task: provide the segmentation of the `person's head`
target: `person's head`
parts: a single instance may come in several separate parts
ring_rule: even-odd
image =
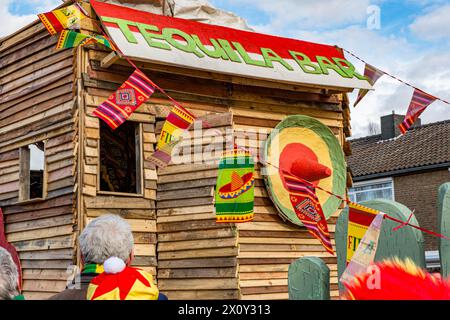
[[[0,300],[10,300],[19,295],[20,293],[18,286],[19,282],[18,281],[19,277],[17,267],[8,251],[0,247]]]
[[[82,232],[79,238],[80,249],[84,264],[103,264],[109,257],[117,257],[128,263],[131,262],[134,243],[131,227],[127,221],[116,215],[107,214],[97,218],[91,221]]]

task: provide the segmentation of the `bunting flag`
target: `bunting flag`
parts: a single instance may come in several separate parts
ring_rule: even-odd
[[[124,123],[134,111],[138,108],[154,93],[155,89],[151,81],[144,73],[137,69],[136,69],[124,84],[92,113],[104,121],[114,130]]]
[[[254,173],[254,165],[253,158],[249,151],[239,149],[235,146],[233,150],[226,151],[219,163],[219,168],[215,194],[215,201],[216,223],[240,223],[252,221],[254,215],[253,211],[254,205],[254,184],[255,180]]]
[[[384,75],[384,72],[383,72],[372,66],[368,64],[365,65],[364,75],[367,79],[368,82],[373,86],[377,81],[380,77]],[[355,104],[354,102],[354,107],[364,98],[369,91],[370,90],[364,89],[360,89]]]
[[[365,271],[374,261],[377,248],[383,220],[384,220],[384,213],[378,212],[380,213],[376,214],[373,220],[359,244],[358,247],[351,260],[341,277],[340,280],[343,283],[347,283],[351,282],[355,275],[359,274]]]
[[[179,105],[175,105],[167,117],[161,132],[159,140],[157,145],[157,149],[161,150],[163,146],[173,141],[178,139],[183,133],[183,132],[189,128],[196,118],[187,110]]]
[[[174,148],[182,139],[180,138],[181,139],[174,140],[169,143],[164,145],[161,149],[157,150],[148,158],[146,159],[157,166],[162,169],[168,166],[172,159],[172,152]]]
[[[355,203],[349,203],[348,225],[347,240],[347,250],[346,261],[348,265],[352,258],[367,230],[377,214],[379,213],[378,211],[370,208],[365,207]]]
[[[82,9],[78,3],[48,12],[37,15],[41,21],[52,36],[65,29],[79,29],[81,20],[86,17],[85,16]]]
[[[93,36],[80,33],[75,31],[69,30],[63,30],[60,35],[57,43],[56,50],[76,47],[80,45],[85,45],[92,42],[97,42],[115,51],[116,50],[112,43],[107,39],[101,35],[97,35]]]
[[[80,33],[75,31],[69,30],[63,30],[60,35],[57,43],[56,48],[57,50],[76,47],[80,45],[84,45],[94,40],[91,36]]]
[[[436,100],[437,98],[426,93],[418,89],[415,89],[413,95],[411,102],[409,106],[407,114],[403,122],[399,126],[401,133],[405,134],[414,123],[428,106]]]
[[[316,192],[314,185],[296,177],[287,172],[283,171],[283,181],[285,189],[289,192],[290,197],[290,201],[298,218],[307,229],[309,233],[319,240],[329,254],[335,255],[330,238],[327,222],[318,198]]]

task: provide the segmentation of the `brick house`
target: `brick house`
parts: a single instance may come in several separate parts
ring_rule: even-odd
[[[439,186],[450,181],[450,120],[421,125],[420,120],[406,135],[399,137],[398,125],[405,116],[393,114],[381,117],[381,134],[350,140],[352,155],[347,158],[349,166],[353,175],[353,187],[349,191],[349,195],[352,201],[358,202],[378,198],[394,200],[403,204],[412,210],[416,209],[415,214],[421,226],[431,230],[437,230],[437,199]],[[426,255],[431,257],[438,248],[438,238],[424,234]]]

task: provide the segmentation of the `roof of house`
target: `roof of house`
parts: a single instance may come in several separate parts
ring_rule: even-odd
[[[381,135],[376,135],[350,140],[352,151],[352,155],[347,157],[348,164],[356,181],[364,177],[371,178],[376,176],[380,176],[410,171],[418,171],[450,163],[450,120],[445,121],[432,123],[412,128],[404,135],[396,139],[382,140]]]

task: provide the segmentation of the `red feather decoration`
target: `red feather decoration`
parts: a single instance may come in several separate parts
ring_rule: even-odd
[[[394,259],[381,262],[369,267],[366,272],[358,275],[349,283],[344,283],[346,290],[342,298],[349,300],[450,300],[450,284],[449,280],[441,279],[440,275],[435,276],[419,268],[409,259],[402,261],[396,258]]]

